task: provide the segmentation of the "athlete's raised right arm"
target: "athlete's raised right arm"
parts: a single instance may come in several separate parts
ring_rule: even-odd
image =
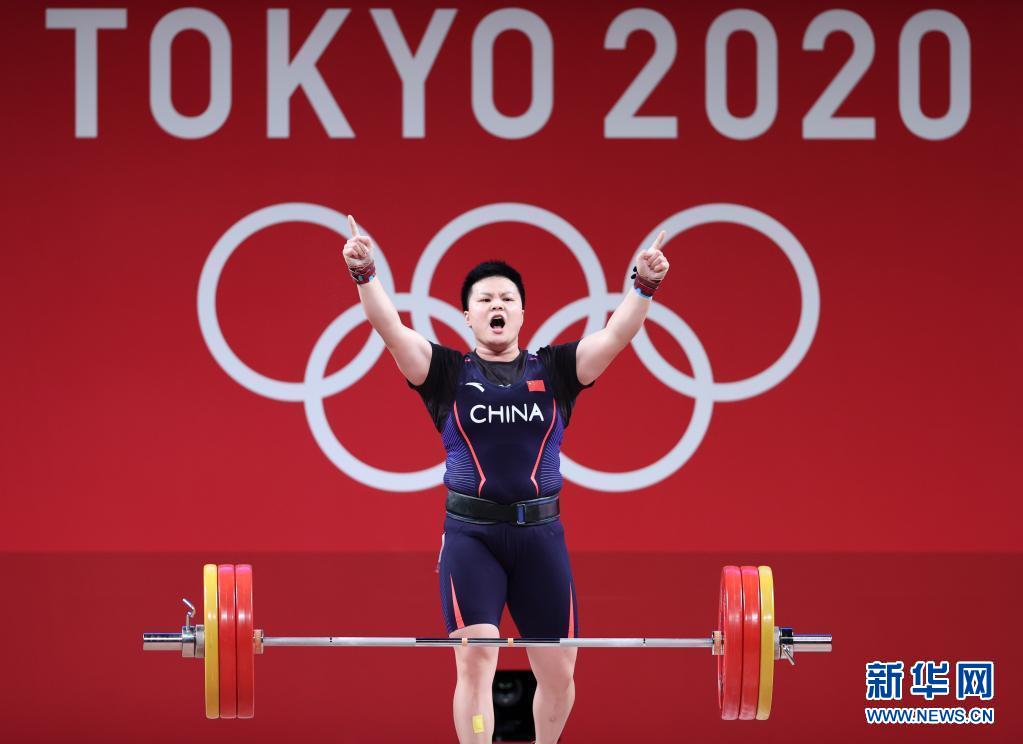
[[[352,237],[345,244],[343,255],[352,276],[356,278],[361,303],[367,318],[374,329],[381,337],[403,375],[414,385],[421,385],[426,379],[431,362],[432,348],[429,342],[420,334],[404,325],[393,303],[386,293],[379,280],[366,280],[365,277],[372,278],[375,273],[372,244],[369,238],[360,234],[353,218],[350,214],[348,218]]]

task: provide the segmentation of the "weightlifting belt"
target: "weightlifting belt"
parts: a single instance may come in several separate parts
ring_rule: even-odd
[[[509,523],[521,526],[547,523],[559,518],[560,511],[558,494],[546,497],[517,502],[510,504],[501,504],[485,499],[469,496],[449,490],[446,499],[446,510],[448,515],[458,520],[479,524]]]

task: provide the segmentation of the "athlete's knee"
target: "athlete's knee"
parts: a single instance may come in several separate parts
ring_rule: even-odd
[[[576,656],[576,649],[530,649],[530,663],[538,685],[551,693],[561,695],[570,689],[573,685]]]
[[[495,647],[475,646],[455,647],[456,668],[459,681],[469,684],[489,686],[492,682],[496,669],[499,649]],[[498,630],[495,626],[482,624],[464,628],[452,633],[452,637],[478,638],[483,637],[498,637]]]
[[[498,648],[478,647],[474,648],[456,649],[456,667],[459,679],[467,682],[478,681],[489,681],[493,679],[496,669],[498,658]]]
[[[537,678],[537,684],[538,688],[543,690],[545,694],[553,695],[559,698],[571,695],[574,695],[574,678],[571,671],[553,674],[547,674]]]

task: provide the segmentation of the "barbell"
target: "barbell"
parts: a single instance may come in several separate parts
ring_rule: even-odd
[[[187,598],[182,600],[189,609],[180,633],[143,632],[143,650],[179,650],[183,657],[204,658],[205,686],[205,712],[207,718],[251,718],[254,714],[254,657],[269,646],[408,647],[485,647],[708,648],[717,659],[718,700],[722,719],[765,720],[770,716],[774,684],[774,662],[783,658],[795,665],[795,652],[831,652],[832,634],[796,635],[791,628],[775,625],[774,578],[769,566],[726,566],[722,569],[718,610],[718,629],[701,638],[461,638],[439,637],[269,637],[253,625],[252,565],[243,564],[206,564],[203,568],[203,624],[191,624],[196,608]]]

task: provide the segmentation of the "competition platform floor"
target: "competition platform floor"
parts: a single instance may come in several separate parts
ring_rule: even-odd
[[[798,657],[796,667],[778,663],[773,712],[767,722],[720,721],[716,701],[715,660],[704,650],[582,649],[578,658],[576,705],[562,741],[578,743],[715,741],[814,742],[855,741],[1023,741],[1021,717],[1013,712],[1023,694],[1021,555],[863,554],[573,554],[583,636],[700,636],[715,626],[720,570],[725,563],[768,563],[776,572],[778,620],[802,632],[833,632],[834,653]],[[253,721],[208,721],[203,718],[202,662],[167,653],[142,653],[142,631],[177,631],[185,618],[180,596],[201,605],[201,566],[205,561],[253,563],[255,624],[273,635],[441,635],[434,553],[406,554],[181,553],[171,554],[0,554],[1,607],[8,635],[0,684],[0,740],[8,742],[96,741],[115,742],[454,742],[450,711],[454,672],[450,649],[270,649],[256,660],[256,716]],[[865,662],[904,660],[907,669],[919,659],[995,660],[995,699],[990,703],[996,710],[995,726],[867,726],[864,721]],[[501,650],[500,669],[526,668],[525,650]],[[505,613],[504,635],[518,635]],[[928,705],[905,694],[905,705]],[[960,705],[952,698],[932,705]]]

